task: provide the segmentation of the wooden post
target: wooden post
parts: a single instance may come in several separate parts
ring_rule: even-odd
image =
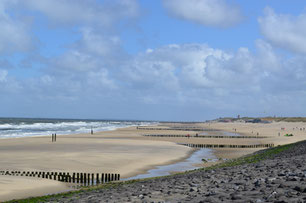
[[[102,173],[101,176],[101,183],[103,184],[105,181],[104,177],[104,173]]]
[[[97,173],[96,176],[96,185],[99,184],[100,180],[99,179],[99,173]]]
[[[83,173],[80,173],[80,183],[83,183]]]
[[[79,173],[77,173],[77,182],[78,184],[80,180]]]
[[[86,181],[87,183],[86,178],[86,173],[83,174],[84,180],[84,185],[86,185]]]
[[[109,182],[108,181],[108,175],[109,174],[105,173],[105,183]]]
[[[75,173],[73,173],[72,178],[72,182],[75,183]]]
[[[91,179],[91,185],[94,185],[94,173],[92,173],[91,176],[92,176]]]
[[[111,174],[108,174],[108,182],[110,182]]]

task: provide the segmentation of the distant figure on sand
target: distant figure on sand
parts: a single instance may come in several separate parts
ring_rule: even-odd
[[[56,133],[54,134],[52,134],[52,142],[56,142]]]
[[[93,129],[91,127],[91,135],[93,135]]]

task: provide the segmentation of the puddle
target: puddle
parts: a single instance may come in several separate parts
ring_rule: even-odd
[[[196,151],[187,159],[184,161],[168,165],[161,166],[157,166],[157,168],[149,170],[146,174],[140,174],[136,176],[124,179],[122,180],[127,180],[138,179],[154,177],[169,175],[173,172],[182,172],[199,168],[201,167],[192,166],[195,164],[202,163],[203,158],[211,162],[217,161],[212,149],[203,148]]]
[[[238,133],[228,132],[224,131],[220,131],[220,133],[219,131],[217,135],[228,136],[240,136],[240,134]],[[209,135],[209,133],[205,132],[201,133],[198,135]]]

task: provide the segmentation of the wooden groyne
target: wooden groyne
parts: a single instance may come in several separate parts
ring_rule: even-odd
[[[221,144],[190,144],[178,143],[178,144],[194,148],[269,148],[274,147],[274,144],[261,144],[245,145],[237,145]]]
[[[164,128],[150,127],[152,128],[148,127],[137,127],[138,130],[165,130],[180,131],[219,131],[221,130],[213,129],[197,128]]]
[[[31,171],[14,171],[2,170],[1,172],[0,170],[0,175],[17,176],[33,177],[47,179],[59,181],[61,182],[72,183],[79,185],[89,186],[92,185],[96,185],[120,180],[120,174],[106,173],[100,173],[102,174],[96,173],[97,174],[91,173],[81,173],[77,172],[73,173],[66,172],[53,172]]]
[[[170,134],[146,134],[142,136],[155,137],[182,137],[199,138],[234,138],[241,139],[256,138],[256,139],[269,138],[265,136],[243,136],[239,135],[235,136],[217,135],[194,135],[190,136],[186,135]]]

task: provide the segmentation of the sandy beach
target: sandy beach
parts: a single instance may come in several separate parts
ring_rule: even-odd
[[[70,191],[71,189],[63,183],[59,182],[60,181],[55,181],[43,179],[39,179],[23,177],[5,176],[1,176],[0,179],[0,189],[1,187],[0,193],[1,201],[4,201],[12,199],[17,199],[26,198],[30,196],[39,196],[43,194],[53,194],[58,192],[61,191],[61,192],[66,191]]]
[[[181,161],[189,157],[194,149],[184,146],[175,143],[220,144],[264,144],[271,143],[278,145],[295,142],[306,138],[306,131],[301,131],[300,128],[306,128],[306,123],[281,123],[262,124],[244,123],[211,123],[193,124],[192,126],[210,129],[217,129],[221,131],[208,131],[207,133],[211,135],[218,135],[225,131],[247,136],[251,136],[258,133],[259,135],[269,137],[261,139],[198,138],[176,137],[147,137],[142,135],[149,134],[178,134],[185,135],[189,134],[192,136],[200,132],[173,130],[138,130],[134,127],[124,128],[111,131],[98,132],[93,135],[88,134],[68,135],[58,136],[55,143],[51,143],[51,136],[31,137],[26,138],[2,139],[0,145],[0,160],[1,170],[42,171],[102,173],[120,173],[122,178],[130,177],[139,174],[144,173],[148,170],[160,165],[165,165]],[[0,197],[1,201],[29,196],[35,196],[59,192],[69,189],[64,184],[56,181],[5,176],[0,176],[0,186],[1,190]],[[236,158],[261,149],[212,149],[217,158]],[[165,128],[173,126],[189,126],[186,124],[173,124],[169,125],[162,124]],[[285,133],[291,133],[295,136],[289,137],[284,137]],[[17,193],[27,195],[25,196],[17,196]],[[280,129],[285,127],[285,131]],[[281,132],[281,136],[277,135]],[[205,166],[204,162],[201,166]]]

